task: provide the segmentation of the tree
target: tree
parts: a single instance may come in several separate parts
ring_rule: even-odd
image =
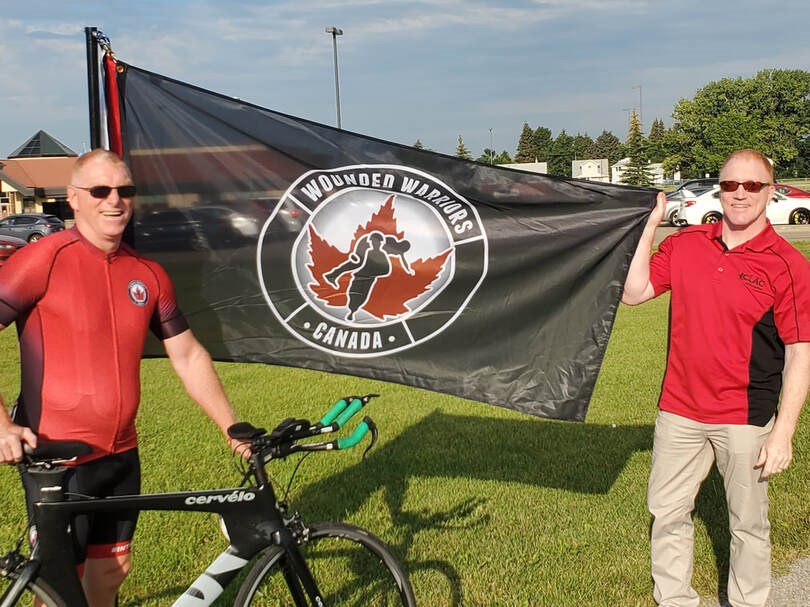
[[[780,166],[777,171],[777,177],[801,177],[810,175],[810,137],[805,137],[798,142],[797,146],[798,150],[798,154],[788,166],[782,170]]]
[[[564,129],[554,140],[548,162],[548,173],[554,175],[571,177],[571,164],[574,154],[574,138],[568,135]]]
[[[464,143],[461,135],[459,134],[458,138],[458,142],[455,155],[456,157],[467,160],[472,160],[472,156]]]
[[[622,177],[622,182],[628,185],[641,186],[648,187],[653,185],[653,177],[648,168],[648,160],[645,150],[644,137],[642,133],[641,126],[638,116],[634,108],[631,113],[629,130],[626,144],[629,161]]]
[[[479,156],[475,161],[488,164],[495,164],[495,159],[496,155],[495,151],[489,148],[485,148],[481,156]]]
[[[420,139],[417,139],[415,143],[411,146],[417,149],[424,149],[424,147]]]
[[[578,133],[572,140],[572,160],[582,160],[594,158],[595,148],[595,143],[587,134],[583,135]]]
[[[535,162],[537,159],[536,151],[533,138],[533,132],[528,123],[524,123],[514,159],[516,163]]]
[[[594,158],[607,158],[610,167],[624,157],[622,144],[618,137],[609,131],[603,131],[597,138],[594,143]]]
[[[506,150],[501,151],[503,152],[498,153],[489,148],[485,148],[481,156],[476,160],[479,162],[489,164],[505,164],[513,162]]]
[[[495,158],[495,164],[506,164],[513,163],[513,160],[506,150],[502,150]]]
[[[649,161],[655,163],[663,162],[667,155],[666,148],[666,129],[662,119],[656,118],[652,123],[649,134],[647,138],[647,153]]]
[[[532,134],[532,140],[535,158],[540,162],[547,162],[550,155],[554,140],[551,132],[548,128],[542,127],[537,127]]]
[[[701,176],[706,173],[717,174],[723,161],[731,151],[745,147],[753,147],[773,159],[778,175],[800,154],[800,142],[810,134],[810,72],[799,70],[780,70],[770,69],[761,71],[751,78],[726,78],[709,84],[697,91],[693,100],[681,99],[676,105],[672,114],[675,120],[669,140],[673,147],[665,162],[666,166],[680,166],[683,176]]]

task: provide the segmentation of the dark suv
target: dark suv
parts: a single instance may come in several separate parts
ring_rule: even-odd
[[[34,242],[45,236],[66,229],[62,220],[54,215],[46,214],[19,214],[17,215],[10,215],[0,220],[0,235],[5,235],[17,237],[30,242]]]

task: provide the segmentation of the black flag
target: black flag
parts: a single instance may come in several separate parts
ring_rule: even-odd
[[[140,191],[132,237],[135,247],[164,264],[175,282],[181,305],[195,333],[216,359],[296,366],[398,382],[552,418],[583,420],[609,338],[627,268],[654,200],[654,191],[558,178],[481,164],[371,138],[264,109],[119,62],[118,72],[124,153]]]

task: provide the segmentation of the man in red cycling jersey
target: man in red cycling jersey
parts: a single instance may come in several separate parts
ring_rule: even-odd
[[[148,329],[161,339],[172,365],[189,395],[224,433],[236,419],[207,350],[197,341],[177,305],[172,284],[162,266],[141,256],[121,240],[133,212],[135,189],[129,168],[116,154],[99,148],[78,158],[66,193],[75,217],[75,227],[44,239],[19,251],[0,270],[0,329],[16,321],[20,346],[21,392],[12,418],[3,406],[0,410],[0,462],[20,461],[23,443],[36,447],[37,439],[81,440],[91,445],[93,451],[79,460],[70,472],[69,490],[100,496],[139,492],[140,477],[135,420],[140,394],[140,362]],[[77,557],[84,560],[82,581],[90,607],[110,607],[131,566],[130,546],[138,513],[126,515],[97,515],[91,520],[76,520]],[[31,502],[33,488],[26,486],[26,497]]]

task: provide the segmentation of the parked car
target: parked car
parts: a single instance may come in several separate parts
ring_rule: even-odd
[[[697,179],[691,179],[683,182],[674,190],[667,194],[667,198],[679,199],[683,199],[685,195],[692,194],[697,195],[714,187],[718,182],[718,178],[701,178]]]
[[[682,201],[688,199],[693,199],[716,186],[716,181],[712,184],[704,184],[696,183],[689,189],[683,186],[667,194],[667,202],[665,210],[664,221],[669,222],[672,226],[684,224],[678,221],[678,214]]]
[[[0,267],[15,252],[27,244],[25,240],[11,236],[6,236],[0,235]]]
[[[220,249],[231,249],[240,247],[258,238],[261,226],[258,219],[226,206],[207,205],[190,207],[175,207],[150,211],[136,216],[134,227],[135,247],[141,252]]]
[[[810,196],[802,197],[787,196],[777,193],[774,199],[766,208],[766,213],[772,224],[806,224],[810,223]]]
[[[17,214],[15,215],[10,215],[0,220],[0,235],[12,236],[23,239],[28,242],[34,242],[45,236],[65,229],[64,221],[54,215],[48,214]]]
[[[167,208],[147,212],[141,215],[136,214],[134,225],[134,240],[135,248],[142,252],[193,250],[199,251],[208,248],[208,242],[201,221],[191,217],[185,208]]]
[[[777,192],[785,196],[792,198],[810,198],[810,192],[804,190],[796,187],[785,184],[780,184],[778,182],[775,186]]]
[[[722,208],[719,198],[719,186],[699,196],[682,201],[676,220],[683,225],[694,225],[704,223],[714,223],[722,219]],[[777,192],[772,201],[766,206],[766,215],[772,224],[810,224],[810,198],[798,198],[785,196]]]
[[[191,217],[199,221],[207,235],[212,248],[228,248],[240,246],[251,240],[257,240],[261,227],[259,219],[243,213],[236,209],[225,206],[207,205],[188,208]]]

